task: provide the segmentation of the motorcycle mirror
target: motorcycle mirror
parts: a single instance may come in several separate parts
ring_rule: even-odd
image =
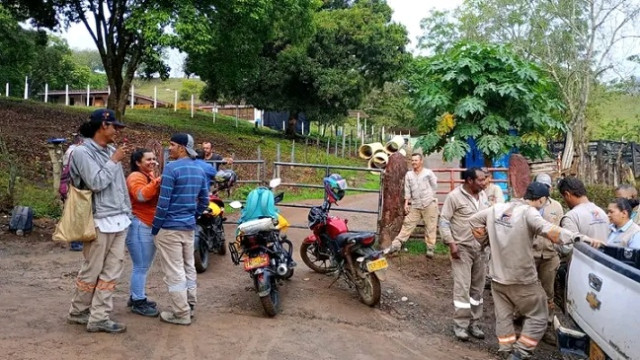
[[[274,199],[274,203],[277,204],[283,200],[284,196],[284,192],[281,192],[275,196]]]
[[[281,183],[281,179],[279,178],[274,178],[270,180],[269,185],[270,188],[273,189],[280,185]]]
[[[231,208],[238,209],[242,208],[242,203],[239,201],[234,201],[229,204]]]

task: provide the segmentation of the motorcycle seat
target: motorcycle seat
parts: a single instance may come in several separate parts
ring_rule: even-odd
[[[347,232],[338,235],[335,240],[340,246],[349,241],[351,241],[355,243],[359,243],[368,238],[375,237],[375,233],[369,232]]]

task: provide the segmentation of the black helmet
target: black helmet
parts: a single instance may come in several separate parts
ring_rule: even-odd
[[[335,203],[340,200],[344,197],[347,186],[346,180],[342,178],[339,174],[333,174],[328,177],[324,178],[323,182],[324,184],[325,192],[327,195],[327,200],[331,203]]]
[[[234,185],[237,180],[237,175],[234,171],[229,169],[219,170],[216,174],[214,178],[217,185],[218,190],[222,190],[230,188]]]
[[[316,225],[324,223],[326,220],[326,216],[324,212],[320,206],[315,206],[310,209],[308,216],[308,227],[311,229],[315,227]]]

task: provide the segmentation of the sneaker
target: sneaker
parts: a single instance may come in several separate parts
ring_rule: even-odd
[[[88,312],[89,311],[78,314],[68,314],[67,318],[67,322],[70,324],[74,324],[87,325],[89,319],[90,313]]]
[[[434,249],[430,248],[428,248],[425,255],[427,257],[425,258],[431,259],[433,258],[435,254],[434,253]]]
[[[154,301],[152,301],[147,298],[144,298],[146,299],[142,299],[147,303],[147,305],[152,307],[157,308],[157,303]],[[127,303],[127,307],[132,307],[133,304],[135,300],[133,300],[131,296],[130,297]]]
[[[485,337],[485,335],[481,328],[478,325],[474,324],[475,325],[471,325],[468,330],[468,333],[475,338],[480,339],[484,339]]]
[[[87,332],[98,332],[117,333],[121,333],[126,331],[126,326],[123,324],[115,322],[109,319],[98,322],[92,323],[87,323]]]
[[[190,308],[190,318],[193,319],[195,315],[195,305],[191,304],[189,304]]]
[[[179,318],[175,316],[172,312],[166,311],[164,311],[160,313],[160,320],[169,323],[179,325],[190,325],[191,321],[190,317]]]
[[[466,329],[461,328],[456,326],[455,328],[454,326],[454,333],[457,339],[461,341],[468,341],[469,339],[469,335]]]
[[[142,300],[134,300],[131,307],[131,312],[144,316],[153,317],[157,317],[159,314],[157,307],[151,305],[144,299]]]

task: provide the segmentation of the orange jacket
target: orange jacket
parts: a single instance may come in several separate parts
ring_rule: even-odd
[[[132,213],[141,221],[148,226],[152,226],[153,219],[155,214],[157,204],[160,191],[161,177],[156,177],[152,174],[144,174],[141,172],[137,171],[131,173],[127,179],[127,185],[132,206]]]

